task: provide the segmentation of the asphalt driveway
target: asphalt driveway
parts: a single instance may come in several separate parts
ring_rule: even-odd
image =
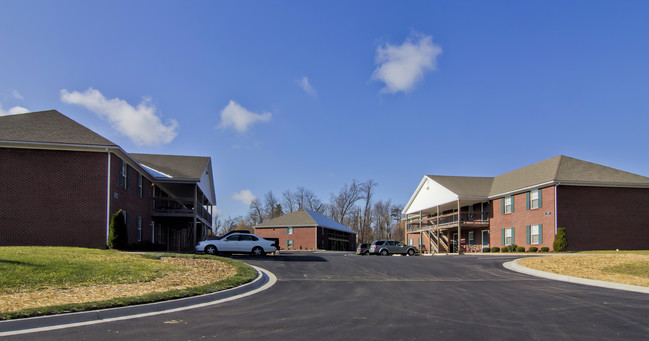
[[[515,258],[507,256],[372,257],[338,253],[315,253],[303,252],[263,258],[241,257],[246,262],[269,270],[277,276],[278,282],[268,290],[246,298],[209,307],[142,318],[8,337],[9,340],[54,339],[104,340],[115,339],[161,340],[244,340],[253,339],[276,340],[310,339],[325,340],[371,339],[400,340],[418,339],[427,340],[546,340],[559,339],[582,340],[646,340],[649,335],[649,295],[547,280],[512,272],[503,268],[501,263]]]

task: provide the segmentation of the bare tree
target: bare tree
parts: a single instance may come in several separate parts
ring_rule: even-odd
[[[359,238],[361,242],[366,242],[371,238],[372,228],[371,229],[372,221],[372,201],[373,193],[374,189],[378,184],[371,179],[366,182],[360,185],[360,190],[364,204],[363,215],[362,213],[358,234],[359,232]]]
[[[403,205],[394,205],[391,209],[391,218],[395,221],[393,230],[392,231],[392,239],[398,239],[405,238],[405,227],[401,221],[402,217],[402,213]],[[405,239],[404,242],[408,242]]]
[[[276,197],[273,195],[272,191],[270,191],[266,193],[265,198],[264,208],[265,208],[266,215],[268,219],[272,219],[277,217],[283,215],[282,209],[280,204]]]
[[[255,225],[263,223],[266,220],[263,207],[262,206],[260,201],[256,198],[255,197],[250,204],[249,217],[251,222]]]
[[[346,183],[337,196],[332,195],[331,205],[333,208],[331,212],[335,214],[332,218],[341,224],[345,225],[345,218],[349,212],[353,209],[357,201],[361,199],[361,194],[362,186],[354,179],[349,187]]]
[[[298,197],[297,198],[298,193],[292,193],[289,189],[282,194],[283,200],[283,207],[286,212],[289,213],[296,211],[300,209],[300,206],[298,200],[297,201]]]
[[[390,200],[386,201],[386,202],[380,200],[373,205],[374,226],[374,232],[377,238],[382,239],[389,239],[393,237],[393,227],[391,211],[391,204]]]

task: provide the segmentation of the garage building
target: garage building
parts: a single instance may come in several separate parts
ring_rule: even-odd
[[[281,249],[290,250],[313,250],[317,249],[326,250],[349,251],[355,250],[356,244],[356,232],[318,212],[303,209],[273,219],[255,226],[255,234],[265,238],[278,238]]]

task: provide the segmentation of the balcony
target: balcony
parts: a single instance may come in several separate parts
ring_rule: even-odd
[[[407,233],[433,230],[438,228],[441,229],[458,228],[458,217],[462,227],[489,227],[489,216],[487,212],[461,212],[459,216],[457,212],[438,216],[423,216],[420,223],[419,218],[407,222]]]
[[[211,225],[212,220],[212,216],[206,208],[202,205],[197,205],[194,211],[194,198],[182,198],[160,197],[154,197],[153,202],[153,211],[155,216],[178,217],[194,217],[194,214]]]

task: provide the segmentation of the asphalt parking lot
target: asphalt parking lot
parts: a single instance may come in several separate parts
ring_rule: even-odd
[[[340,253],[297,252],[261,258],[242,256],[234,257],[274,272],[278,282],[269,289],[249,297],[213,306],[141,318],[8,337],[9,341],[42,339],[63,340],[75,339],[86,340],[130,339],[147,340],[201,340],[205,339],[238,340],[260,339],[273,340],[313,339],[322,340],[373,339],[403,340],[418,339],[537,340],[560,339],[583,340],[646,340],[649,333],[649,295],[562,282],[528,276],[504,269],[501,263],[515,258],[510,256],[371,257]]]

